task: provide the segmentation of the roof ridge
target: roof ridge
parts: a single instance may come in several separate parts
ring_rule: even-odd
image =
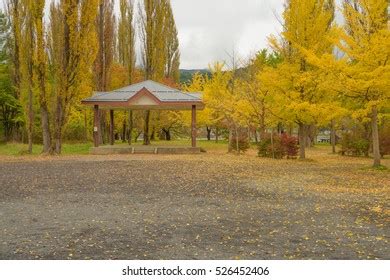
[[[115,90],[112,91],[114,92],[121,91],[125,91],[122,89],[125,89],[131,86],[135,86],[145,82],[146,81],[141,81],[143,82],[140,82],[133,84],[128,85]]]
[[[148,83],[154,85],[158,87],[161,87],[165,89],[170,92],[180,92],[180,90],[178,89],[173,88],[158,82],[151,80],[147,80],[132,84],[112,91],[115,92],[123,92],[130,91],[135,92],[138,90],[129,90],[129,88],[140,87],[145,88],[150,91],[154,91],[152,89],[148,88]]]
[[[110,94],[110,92],[104,91],[93,91],[93,96],[91,97],[99,97]]]
[[[155,84],[163,87],[167,89],[169,89],[169,91],[180,91],[179,89],[173,88],[169,86],[162,83],[151,80],[148,80],[144,82],[151,82]]]

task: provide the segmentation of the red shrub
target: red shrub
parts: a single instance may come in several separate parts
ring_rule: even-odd
[[[299,149],[298,146],[298,140],[296,137],[288,135],[289,134],[282,134],[281,139],[282,146],[284,147],[284,151],[287,158],[296,158],[298,154]]]
[[[386,155],[390,155],[390,126],[388,126],[381,130],[379,137],[380,141],[380,152],[382,157],[384,157]]]
[[[296,158],[298,154],[298,141],[296,137],[290,136],[286,134],[282,134],[281,136],[274,134],[271,140],[271,135],[269,134],[261,140],[258,146],[258,155],[262,157],[269,157],[277,159],[281,159],[285,157],[289,159]]]

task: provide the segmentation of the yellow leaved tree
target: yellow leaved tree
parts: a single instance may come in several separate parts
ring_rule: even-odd
[[[308,130],[311,126],[316,124],[321,118],[326,107],[322,102],[323,98],[326,94],[321,88],[321,85],[324,81],[326,77],[321,69],[308,61],[306,51],[309,50],[314,54],[320,56],[323,54],[332,52],[332,44],[326,39],[332,28],[332,23],[334,16],[334,4],[332,0],[292,0],[286,2],[285,11],[283,15],[284,22],[283,24],[284,30],[280,39],[273,37],[270,38],[270,43],[274,50],[282,55],[283,62],[274,69],[268,69],[262,78],[265,85],[273,89],[274,99],[279,105],[279,110],[275,113],[283,119],[292,121],[299,126],[300,159],[306,158],[305,151]]]
[[[224,70],[225,64],[216,62],[211,68],[212,76],[208,81],[204,89],[204,99],[206,106],[210,108],[217,116],[217,120],[221,122],[225,127],[229,129],[229,152],[234,149],[238,152],[240,152],[239,145],[239,134],[241,134],[241,128],[248,127],[253,114],[253,109],[249,104],[248,100],[244,99],[244,89],[238,78],[236,69],[228,70]],[[235,147],[233,141],[235,141],[236,145]],[[235,134],[235,139],[232,138]]]
[[[345,20],[345,25],[337,30],[337,36],[335,41],[338,47],[345,56],[335,63],[332,68],[337,83],[333,84],[343,89],[343,95],[356,105],[358,109],[355,113],[355,117],[367,117],[371,122],[373,155],[375,168],[381,165],[381,160],[379,142],[378,124],[380,120],[379,114],[390,107],[390,41],[389,18],[388,10],[389,4],[387,0],[344,0],[343,5],[343,13]]]
[[[198,112],[197,117],[197,123],[199,127],[205,127],[207,132],[207,139],[210,140],[211,138],[211,133],[212,129],[216,129],[215,130],[216,137],[218,133],[218,130],[221,126],[221,114],[219,114],[217,110],[207,105],[203,111]],[[209,77],[198,72],[193,75],[191,83],[183,86],[183,90],[186,92],[198,93],[200,96],[201,94],[203,99],[204,97],[203,93],[209,82]],[[190,125],[191,121],[191,112],[184,112],[183,117],[184,123]]]

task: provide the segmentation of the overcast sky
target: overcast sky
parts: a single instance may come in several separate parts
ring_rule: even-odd
[[[227,53],[232,53],[234,49],[242,58],[245,58],[262,48],[267,47],[267,36],[280,32],[280,25],[277,18],[281,16],[284,0],[171,0],[174,14],[179,34],[181,54],[181,68],[187,69],[194,68],[207,68],[211,62],[228,59]]]
[[[284,0],[171,0],[173,10],[179,34],[181,57],[181,69],[200,69],[207,68],[210,63],[217,61],[228,59],[227,53],[232,53],[234,49],[240,57],[245,58],[262,48],[267,47],[267,36],[274,34],[280,31],[280,25],[277,19],[281,15]],[[47,4],[52,1],[48,0]]]

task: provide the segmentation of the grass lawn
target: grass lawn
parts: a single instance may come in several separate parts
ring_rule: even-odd
[[[31,155],[26,154],[28,146],[27,144],[13,143],[8,143],[6,144],[0,144],[0,155],[7,156],[22,156],[20,155],[35,156],[41,154],[42,150],[42,145],[33,145],[33,154]],[[63,155],[82,155],[89,154],[89,150],[93,145],[90,143],[75,143],[71,144],[65,143],[63,146]]]
[[[43,147],[40,145],[33,145],[33,154],[29,155],[26,153],[27,149],[27,144],[14,143],[0,144],[0,161],[2,156],[21,157],[33,157],[40,155]],[[325,143],[321,143],[312,148],[307,150],[307,157],[309,161],[314,159],[310,156],[314,153],[317,158],[320,154],[322,160],[326,160],[329,158],[335,158],[341,161],[348,159],[354,161],[352,160],[367,162],[366,168],[370,168],[371,163],[369,158],[364,158],[342,157],[331,153],[331,148],[330,144]],[[87,143],[64,143],[63,146],[62,155],[66,156],[89,155],[90,150],[94,143],[89,142]],[[212,141],[202,140],[198,140],[197,145],[209,153],[214,154],[226,154],[228,146],[227,140],[220,140],[217,144],[213,139]],[[180,139],[182,140],[162,141],[152,141],[151,145],[162,146],[191,146],[191,139]],[[251,149],[245,154],[256,157],[257,153],[256,143],[251,143]],[[382,163],[385,169],[390,168],[389,156],[386,156]],[[116,141],[115,146],[127,146],[128,144],[120,141]],[[142,141],[132,142],[133,147],[142,145]]]
[[[90,142],[86,143],[67,143],[63,144],[63,148],[62,155],[85,155],[89,154],[89,150],[94,145]],[[16,156],[27,155],[26,152],[28,147],[27,144],[13,143],[8,143],[6,144],[0,144],[0,156]],[[199,140],[198,143],[199,147],[201,147],[207,150],[213,150],[220,151],[227,150],[227,141],[220,141],[217,143],[214,141]],[[172,141],[153,141],[151,145],[168,146],[191,146],[191,140],[176,140]],[[33,145],[33,156],[39,155],[42,150],[42,145]],[[114,145],[125,146],[129,144],[117,141]],[[131,145],[142,145],[142,141],[139,141]]]

